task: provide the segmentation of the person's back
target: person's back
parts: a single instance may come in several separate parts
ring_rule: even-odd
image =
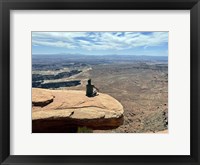
[[[86,96],[91,97],[93,96],[93,85],[89,84],[87,84],[86,87]]]
[[[93,85],[91,83],[91,78],[90,80],[89,78],[88,83],[86,86],[86,96],[91,97],[97,96],[97,91],[99,91],[98,88],[97,88]]]

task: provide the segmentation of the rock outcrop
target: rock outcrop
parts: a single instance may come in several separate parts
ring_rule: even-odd
[[[52,90],[36,88],[32,88],[32,132],[42,132],[46,133],[55,132],[68,132],[79,127],[87,127],[93,129],[112,129],[117,127],[123,124],[123,108],[121,104],[115,99],[107,94],[99,93],[99,95],[94,97],[89,97],[85,96],[85,91],[73,90]]]
[[[40,90],[33,88],[32,91],[32,105],[34,106],[38,106],[43,107],[47,105],[52,102],[53,102],[54,97],[51,93],[51,92],[44,90]]]

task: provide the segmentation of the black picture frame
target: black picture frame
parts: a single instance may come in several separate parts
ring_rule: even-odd
[[[200,5],[199,0],[56,0],[0,0],[0,74],[0,146],[0,160],[1,164],[75,164],[141,164],[156,164],[154,163],[163,164],[191,164],[196,165],[200,164],[200,145],[199,141],[200,137],[200,115],[199,106],[200,102],[198,102],[200,93],[199,83],[200,81],[200,68],[198,65],[200,62],[199,54],[200,48]],[[191,99],[190,97],[191,109],[190,137],[191,141],[190,143],[191,155],[189,156],[180,155],[174,156],[170,155],[166,156],[149,156],[110,156],[106,155],[102,156],[58,156],[49,156],[45,155],[41,156],[10,155],[10,10],[50,10],[55,10],[92,9],[101,10],[99,9],[108,10],[106,9],[132,10],[190,10],[190,32],[191,46],[190,44],[191,52],[190,56],[191,62],[190,81]]]

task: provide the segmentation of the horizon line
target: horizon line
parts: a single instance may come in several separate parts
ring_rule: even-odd
[[[133,54],[135,55],[131,54],[133,55],[129,54],[100,54],[96,55],[92,54],[94,55],[90,54],[78,54],[80,53],[74,54],[72,54],[68,53],[70,54],[60,53],[54,53],[50,54],[48,53],[40,53],[42,54],[38,53],[36,54],[32,54],[32,56],[47,55],[64,55],[62,56],[67,55],[65,56],[69,55],[73,55],[77,56],[75,55],[88,56],[112,56],[110,55],[115,56],[115,55],[118,56],[146,56],[161,57],[168,57],[168,55],[137,55]]]

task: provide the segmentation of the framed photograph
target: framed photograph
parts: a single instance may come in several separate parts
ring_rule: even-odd
[[[137,0],[80,1],[60,0],[1,0],[0,7],[1,42],[0,47],[1,52],[0,65],[0,89],[1,93],[0,98],[1,136],[0,157],[1,164],[62,164],[83,164],[149,164],[153,163],[166,164],[199,164],[199,122],[200,116],[198,99],[199,94],[198,87],[199,71],[198,67],[199,59],[199,11],[200,5],[198,0],[151,1]]]

